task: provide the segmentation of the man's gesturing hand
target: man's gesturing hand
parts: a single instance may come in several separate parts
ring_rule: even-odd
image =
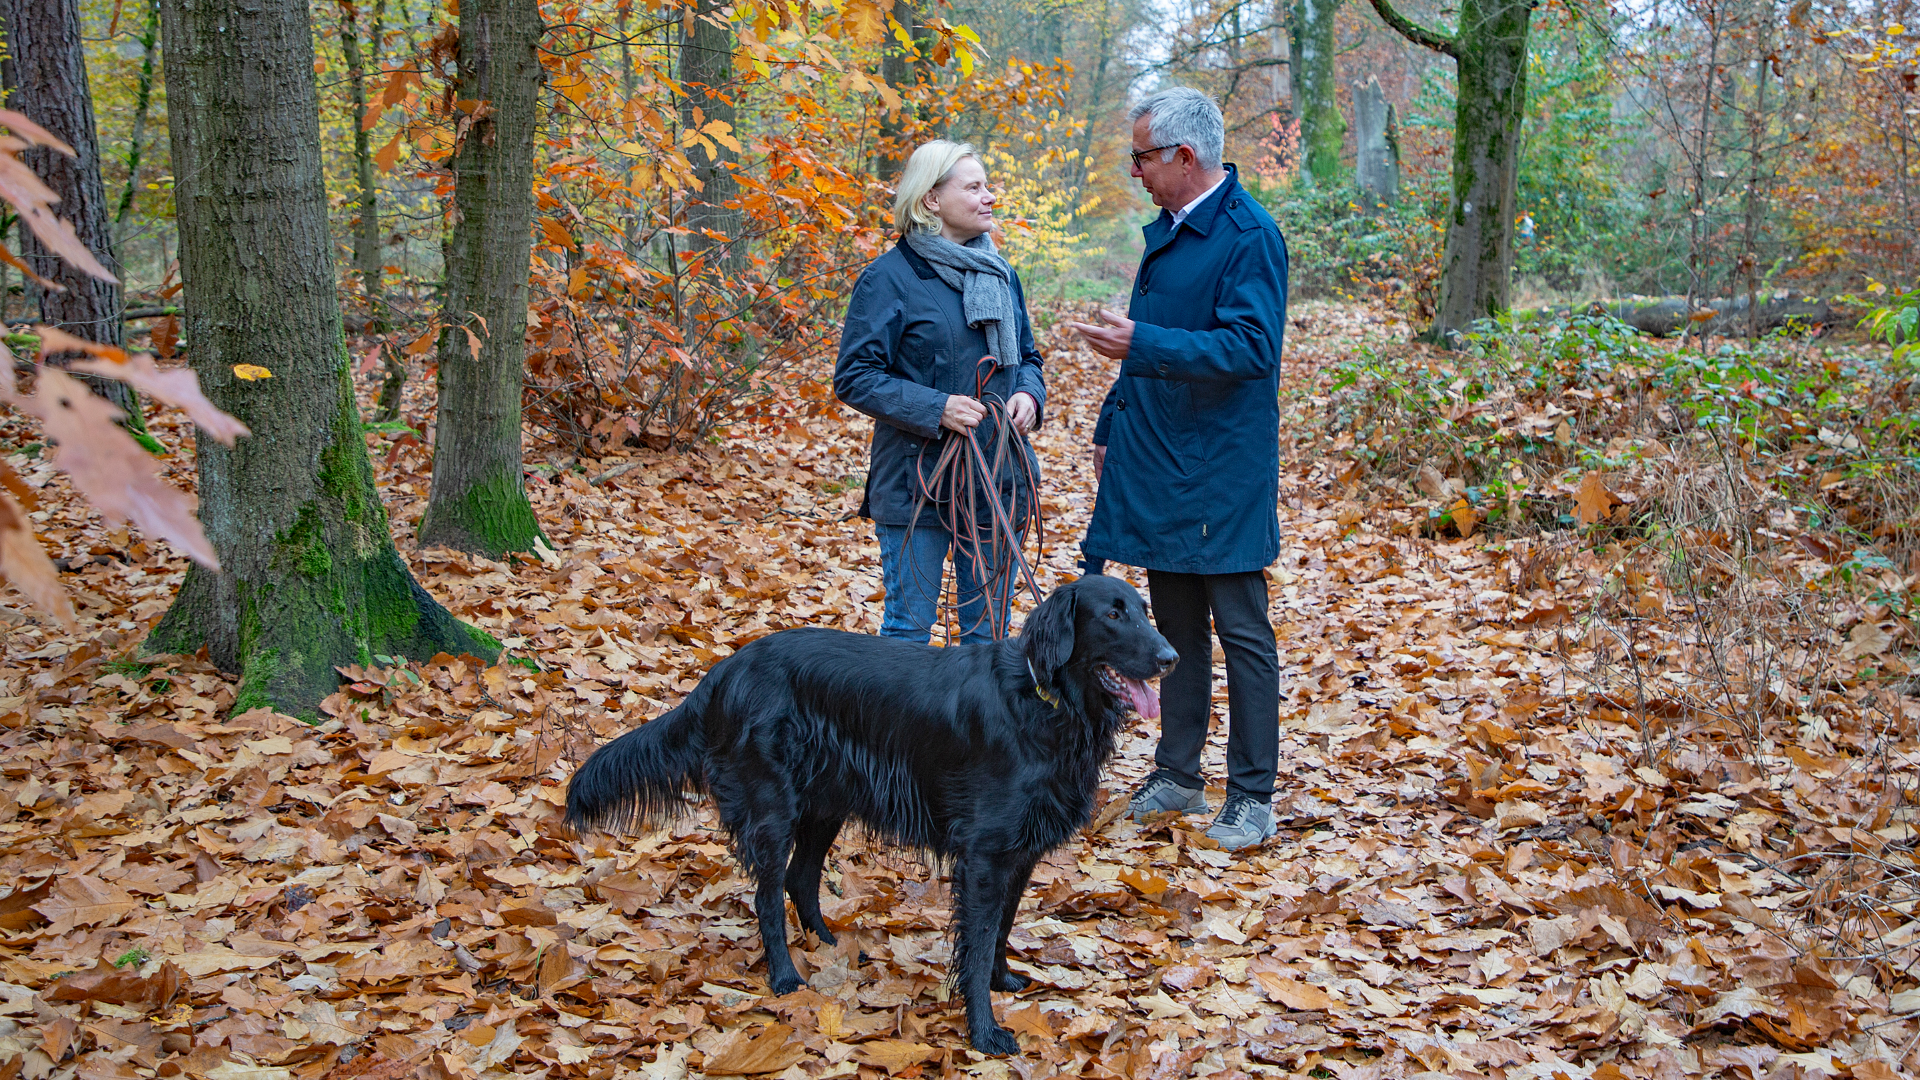
[[[1095,351],[1110,358],[1124,360],[1129,352],[1134,325],[1134,321],[1111,309],[1101,308],[1098,315],[1108,326],[1099,326],[1075,321],[1068,324],[1084,337]]]
[[[986,410],[983,404],[976,399],[961,395],[951,395],[947,397],[940,423],[941,427],[960,433],[965,433],[973,429],[986,416]]]

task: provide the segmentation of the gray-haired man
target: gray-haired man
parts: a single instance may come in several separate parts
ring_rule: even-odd
[[[1121,361],[1119,376],[1106,398],[1093,439],[1099,491],[1084,550],[1090,561],[1110,560],[1147,568],[1156,625],[1182,657],[1179,666],[1163,680],[1162,736],[1156,754],[1157,769],[1132,798],[1133,814],[1207,811],[1199,765],[1210,722],[1212,639],[1217,636],[1226,659],[1229,721],[1227,801],[1207,833],[1226,849],[1257,845],[1275,832],[1271,801],[1277,769],[1278,660],[1263,569],[1277,558],[1278,378],[1285,321],[1287,258],[1284,241],[1271,217],[1237,183],[1235,166],[1223,163],[1224,123],[1213,101],[1195,89],[1177,88],[1155,94],[1133,108],[1133,171],[1163,213],[1145,228],[1146,246],[1126,316],[1103,310],[1104,326],[1072,324],[1098,352]]]

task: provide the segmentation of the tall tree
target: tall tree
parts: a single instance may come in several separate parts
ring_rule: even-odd
[[[1342,0],[1293,0],[1290,13],[1289,79],[1294,111],[1299,124],[1299,144],[1303,167],[1302,172],[1317,188],[1337,187],[1344,179],[1340,158],[1347,126],[1337,103],[1335,75],[1335,24]]]
[[[680,120],[684,129],[703,129],[718,122],[726,138],[711,137],[706,145],[689,150],[695,178],[700,182],[700,194],[685,204],[684,224],[690,231],[686,249],[694,253],[720,246],[719,265],[733,270],[746,265],[746,248],[739,238],[741,217],[737,209],[724,205],[738,195],[738,183],[731,168],[737,161],[735,126],[738,114],[729,85],[734,79],[735,35],[727,13],[732,5],[725,0],[689,0],[681,32],[679,79],[685,92],[679,103]],[[726,238],[717,241],[710,233]]]
[[[1457,90],[1452,166],[1452,196],[1444,244],[1438,304],[1429,338],[1449,343],[1478,320],[1498,315],[1509,307],[1518,156],[1527,95],[1526,72],[1530,19],[1536,0],[1461,0],[1457,33],[1447,35],[1412,22],[1395,9],[1389,0],[1370,0],[1387,25],[1412,42],[1456,60]]]
[[[497,657],[498,643],[460,623],[421,588],[395,550],[371,471],[344,344],[321,166],[313,39],[306,0],[163,0],[162,27],[190,357],[209,398],[259,434],[228,449],[200,439],[198,450],[200,516],[224,570],[190,569],[178,597],[146,643],[152,652],[192,652],[204,644],[220,669],[242,676],[236,712],[263,705],[306,716],[341,682],[335,665],[370,662],[376,654],[426,659],[440,652]],[[270,363],[273,377],[243,382],[236,365]]]
[[[452,160],[456,179],[447,254],[434,467],[429,503],[420,528],[420,541],[498,557],[513,551],[530,551],[542,535],[523,486],[522,403],[533,200],[533,156],[539,92],[544,78],[537,50],[542,31],[537,0],[463,0],[460,11],[457,100],[476,102]]]
[[[352,122],[357,205],[352,234],[354,268],[361,280],[368,308],[368,318],[377,330],[384,322],[381,297],[382,263],[377,191],[370,134],[366,126],[368,61],[378,65],[384,0],[374,0],[369,37],[371,57],[362,52],[359,5],[357,0],[339,0],[341,44],[348,75],[349,111]]]
[[[142,61],[136,84],[136,93],[132,130],[125,159],[127,179],[113,218],[114,238],[116,246],[126,241],[126,226],[131,214],[140,178],[140,170],[145,149],[159,39],[159,0],[148,0],[146,17],[138,40],[142,49]]]
[[[931,70],[928,54],[932,44],[931,37],[923,32],[925,28],[909,0],[895,0],[890,16],[889,36],[884,40],[881,70],[884,81],[904,100]],[[874,167],[878,178],[884,182],[895,182],[904,167],[910,147],[904,143],[908,135],[910,105],[905,104],[898,110],[891,111],[882,117]],[[913,44],[903,43],[896,34],[903,32]]]
[[[72,223],[79,238],[107,267],[117,270],[80,23],[79,0],[0,0],[0,31],[5,37],[4,59],[0,59],[0,79],[9,90],[8,105],[67,143],[76,152],[72,158],[40,146],[24,151],[20,157],[59,196],[58,213]],[[124,343],[122,288],[117,279],[94,277],[48,250],[30,230],[22,229],[20,254],[29,267],[60,288],[41,288],[28,281],[29,294],[38,301],[40,321],[91,341],[118,346]],[[145,427],[138,398],[130,388],[115,380],[89,380],[94,389],[123,409],[127,428],[144,437]]]

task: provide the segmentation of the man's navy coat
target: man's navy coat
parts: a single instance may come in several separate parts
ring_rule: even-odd
[[[1261,569],[1277,559],[1278,380],[1286,315],[1287,257],[1284,241],[1271,216],[1239,185],[1232,165],[1227,180],[1175,229],[1168,211],[1144,228],[1146,245],[1127,315],[1136,322],[1128,355],[1104,403],[1093,440],[1108,449],[1084,552],[1091,557],[1162,571],[1204,574],[1240,573]]]
[[[960,292],[945,284],[922,257],[902,242],[870,264],[857,281],[849,301],[833,382],[837,399],[875,419],[868,478],[860,513],[883,525],[912,525],[920,484],[914,470],[924,451],[924,467],[931,470],[946,432],[939,426],[948,395],[976,396],[978,362],[989,350],[985,332],[966,323]],[[985,389],[1003,402],[1019,391],[1030,393],[1044,415],[1046,388],[1018,274],[1010,282],[1019,318],[1020,366],[997,368]],[[1017,441],[1028,470],[1014,469],[1002,478],[1002,500],[1023,521],[1030,497],[1024,476],[1038,476],[1038,463],[1025,439]],[[993,444],[990,420],[976,429],[983,449]],[[921,509],[921,521],[934,520],[934,506]]]

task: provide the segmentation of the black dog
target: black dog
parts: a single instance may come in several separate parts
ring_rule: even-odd
[[[680,706],[597,750],[571,779],[566,819],[579,828],[616,828],[671,815],[687,788],[710,790],[740,861],[757,882],[755,902],[772,991],[781,995],[805,985],[788,952],[785,896],[792,895],[801,925],[829,943],[836,940],[820,915],[819,884],[826,855],[847,818],[858,820],[872,835],[932,853],[952,864],[955,926],[952,980],[964,996],[972,1046],[990,1054],[1017,1054],[1019,1045],[994,1019],[989,990],[1017,991],[1029,981],[1007,969],[1005,940],[1036,861],[1071,838],[1090,819],[1098,777],[1129,709],[1157,717],[1158,695],[1145,681],[1170,671],[1178,656],[1150,623],[1138,592],[1119,579],[1093,575],[1059,589],[1033,612],[1017,640],[944,649],[826,629],[793,629],[756,640],[717,664]]]

